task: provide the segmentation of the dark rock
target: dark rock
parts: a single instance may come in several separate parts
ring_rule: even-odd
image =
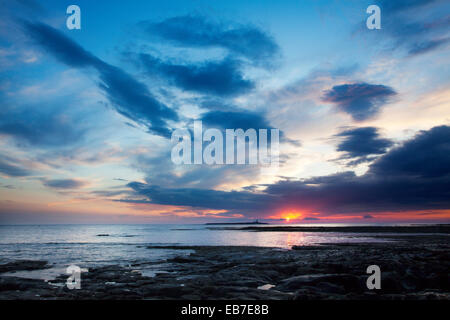
[[[202,299],[365,299],[369,300],[380,299],[427,299],[450,299],[448,245],[448,237],[427,235],[427,236],[409,236],[392,243],[366,243],[334,244],[306,247],[300,247],[295,250],[282,250],[271,248],[245,247],[177,247],[177,249],[191,251],[190,255],[175,257],[157,267],[162,268],[154,278],[145,277],[136,270],[115,265],[89,269],[88,273],[82,275],[82,290],[69,290],[65,285],[67,275],[61,275],[52,282],[62,287],[54,287],[43,281],[13,277],[0,276],[0,299]],[[381,267],[381,290],[368,290],[366,284],[367,277],[366,267],[375,263]],[[32,265],[28,261],[9,265],[5,263],[6,269],[23,265],[28,269]],[[260,290],[256,287],[269,283],[276,286],[268,290]],[[141,266],[148,262],[138,262],[134,266]]]
[[[27,271],[43,269],[50,268],[51,266],[47,264],[47,261],[35,260],[17,260],[15,261],[0,265],[0,273],[10,272],[21,271]]]

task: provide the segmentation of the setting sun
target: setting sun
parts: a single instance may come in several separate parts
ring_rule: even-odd
[[[297,212],[289,212],[289,213],[282,215],[282,217],[285,221],[286,222],[291,222],[291,220],[293,220],[300,219],[302,216],[302,214]]]

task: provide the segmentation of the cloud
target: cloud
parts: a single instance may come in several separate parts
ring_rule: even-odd
[[[264,116],[264,115],[254,112],[244,110],[224,111],[213,110],[207,112],[202,115],[201,120],[207,125],[212,127],[216,127],[225,129],[230,128],[228,129],[240,128],[246,130],[250,128],[254,128],[256,130],[260,129],[265,129],[274,128],[268,122]]]
[[[417,43],[412,44],[410,49],[408,50],[409,55],[416,55],[425,53],[436,49],[448,43],[450,39],[450,38],[445,38],[443,39],[439,39]]]
[[[178,116],[175,112],[155,99],[144,84],[138,81],[121,69],[106,63],[81,47],[76,43],[57,30],[45,24],[37,22],[23,22],[24,29],[40,46],[53,55],[56,59],[69,66],[75,68],[94,68],[99,74],[100,82],[99,86],[105,93],[117,112],[134,121],[143,125],[147,126],[152,133],[166,137],[170,136],[170,130],[166,122],[168,120],[177,120]]]
[[[255,62],[259,62],[270,61],[275,57],[279,50],[278,46],[271,36],[254,26],[248,25],[228,24],[215,22],[202,16],[194,15],[187,15],[170,18],[158,23],[150,22],[142,22],[141,24],[148,34],[152,36],[155,35],[164,42],[169,42],[177,46],[200,48],[217,47],[222,48],[227,50],[235,55],[243,57]]]
[[[386,12],[392,13],[404,10],[408,10],[436,2],[438,1],[434,0],[398,0],[394,1],[388,0],[378,0],[377,3],[384,9],[388,11]]]
[[[201,208],[231,210],[242,210],[243,206],[247,210],[258,210],[263,209],[265,204],[270,206],[270,201],[269,197],[248,192],[239,192],[233,191],[229,192],[206,189],[188,188],[163,188],[156,186],[135,182],[127,184],[138,194],[145,196],[152,200],[120,200],[133,203],[150,203],[168,205],[188,206],[194,208]]]
[[[45,186],[56,189],[78,189],[84,187],[87,183],[84,181],[76,179],[53,179],[49,180],[45,179],[42,182]]]
[[[371,166],[370,172],[377,175],[396,175],[409,176],[423,178],[434,178],[447,177],[450,173],[450,126],[438,126],[426,131],[421,131],[415,138],[404,143],[402,147],[392,149],[389,153],[382,157]]]
[[[323,216],[338,214],[356,214],[377,212],[415,210],[450,209],[450,126],[440,126],[418,133],[414,138],[391,150],[373,163],[366,174],[357,177],[353,172],[345,172],[333,175],[297,180],[283,180],[267,185],[263,191],[255,192],[247,191],[235,191],[231,192],[189,188],[161,188],[155,185],[134,182],[127,185],[134,190],[136,196],[145,196],[146,200],[129,200],[136,202],[183,206],[208,209],[225,210],[249,216],[270,216],[284,208],[297,208],[306,213],[318,212]]]
[[[163,61],[148,54],[140,54],[139,59],[149,75],[158,74],[166,78],[179,87],[185,90],[206,94],[211,94],[224,97],[229,96],[233,96],[249,92],[254,86],[253,82],[244,78],[241,69],[241,62],[231,58],[226,58],[221,61],[208,61],[198,64],[176,64]]]
[[[0,159],[0,173],[7,175],[5,176],[14,177],[22,177],[31,175],[30,171],[15,164],[5,160],[6,159]]]
[[[212,110],[204,113],[201,117],[202,122],[207,126],[215,128],[228,129],[241,129],[245,130],[254,128],[259,136],[259,129],[268,129],[268,137],[270,140],[270,129],[275,129],[275,126],[270,124],[263,113],[259,113],[251,111],[244,110],[237,108],[233,108],[232,111],[226,111]],[[280,129],[279,134],[280,142],[284,142],[289,143],[297,147],[301,145],[300,141],[288,138]]]
[[[330,102],[335,104],[342,111],[351,115],[354,120],[361,121],[368,119],[376,115],[381,107],[388,102],[388,99],[397,94],[392,88],[384,85],[377,85],[366,83],[351,83],[349,84],[337,85],[326,91],[322,99],[325,102]]]
[[[119,68],[107,65],[101,71],[100,77],[103,82],[100,86],[107,94],[109,99],[119,113],[132,120],[148,127],[150,132],[165,137],[170,137],[171,130],[165,120],[178,120],[178,116],[176,112],[156,100],[150,93],[144,84],[137,81]]]
[[[133,167],[146,175],[146,182],[158,181],[158,186],[166,188],[178,188],[182,187],[193,188],[215,188],[222,185],[232,184],[238,181],[248,180],[252,181],[257,178],[260,172],[260,168],[256,165],[225,165],[221,166],[201,165],[196,165],[176,166],[170,159],[170,149],[158,155],[148,154],[142,154],[135,157]]]
[[[414,56],[436,50],[445,46],[450,41],[449,32],[450,20],[448,14],[447,2],[443,0],[403,0],[397,1],[383,0],[379,0],[374,3],[379,5],[382,13],[382,37],[389,36],[393,41],[392,49],[400,48],[406,51],[407,55]]]
[[[5,105],[0,112],[0,134],[11,136],[17,139],[22,143],[30,145],[51,147],[54,146],[66,146],[78,142],[83,138],[87,128],[83,124],[84,117],[71,115],[70,110],[61,110],[57,107],[47,105],[45,109],[37,106],[31,105],[19,107],[12,107]]]
[[[98,190],[90,192],[90,194],[94,195],[97,199],[98,196],[103,197],[112,197],[120,195],[128,194],[129,193],[129,189],[120,189],[118,190]]]
[[[354,159],[348,164],[353,165],[372,160],[373,159],[368,156],[384,154],[393,144],[391,140],[380,138],[377,127],[362,127],[358,128],[353,128],[347,129],[334,136],[344,139],[337,145],[337,151],[344,152],[344,155],[339,159]]]

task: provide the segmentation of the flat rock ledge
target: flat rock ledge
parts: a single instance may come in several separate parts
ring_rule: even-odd
[[[450,263],[448,236],[428,236],[397,237],[394,242],[384,243],[332,244],[302,247],[295,247],[295,251],[274,248],[215,246],[192,246],[148,247],[153,250],[166,248],[184,250],[190,250],[191,254],[185,254],[163,262],[157,262],[161,272],[152,277],[143,276],[139,270],[142,265],[137,264],[126,267],[115,265],[91,269],[82,275],[81,290],[70,290],[64,285],[68,275],[62,275],[51,282],[0,275],[0,299],[185,299],[189,300],[208,299],[256,300],[261,299],[301,300],[354,299],[413,299],[450,299],[450,282],[448,274]],[[381,267],[381,290],[368,290],[366,284],[367,277],[366,268],[373,263]],[[4,265],[0,272],[6,272],[14,265]],[[26,262],[30,265],[45,266],[44,262],[35,263]]]

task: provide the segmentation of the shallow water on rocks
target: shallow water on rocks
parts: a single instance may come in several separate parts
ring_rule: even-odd
[[[325,232],[264,232],[244,231],[231,228],[226,230],[213,230],[205,225],[26,225],[8,226],[2,225],[0,229],[0,264],[20,259],[49,261],[51,268],[41,270],[19,271],[7,274],[29,278],[39,278],[49,280],[65,272],[66,267],[73,264],[83,268],[90,268],[99,266],[116,264],[133,268],[148,276],[153,276],[160,271],[161,264],[167,259],[182,255],[187,255],[193,250],[150,249],[146,246],[190,245],[257,246],[269,247],[290,248],[294,245],[310,245],[321,243],[372,242],[387,241],[368,234]]]

